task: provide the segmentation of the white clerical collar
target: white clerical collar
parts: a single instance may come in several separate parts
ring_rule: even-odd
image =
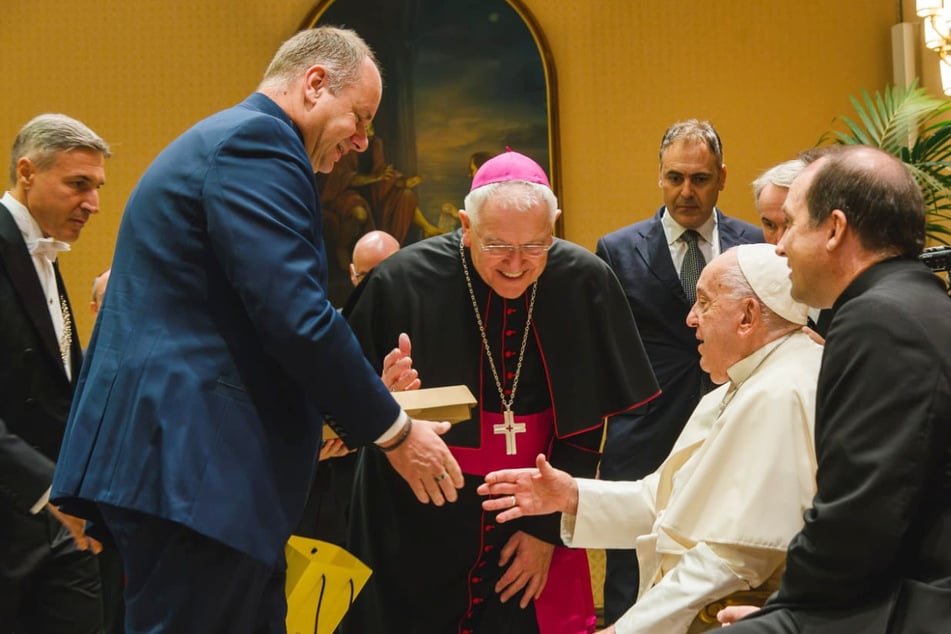
[[[661,221],[669,247],[677,242],[687,229],[675,220],[666,207],[661,217]],[[699,227],[695,229],[706,242],[710,244],[714,244],[714,236],[717,226],[717,214],[715,209],[708,220]]]

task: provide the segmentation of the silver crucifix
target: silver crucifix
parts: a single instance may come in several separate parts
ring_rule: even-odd
[[[514,413],[510,410],[505,410],[503,414],[505,423],[493,425],[493,430],[495,434],[505,434],[506,438],[506,455],[514,455],[517,453],[516,434],[528,431],[527,430],[525,423],[516,423],[514,419]]]

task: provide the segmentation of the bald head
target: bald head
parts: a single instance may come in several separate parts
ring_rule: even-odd
[[[816,308],[829,308],[856,277],[877,262],[893,257],[916,258],[924,245],[925,209],[921,190],[907,166],[898,159],[878,149],[864,146],[848,146],[831,153],[826,153],[807,166],[792,184],[783,210],[788,226],[777,246],[777,252],[788,257],[793,298]]]
[[[400,248],[399,242],[391,235],[382,231],[371,231],[360,238],[354,246],[350,268],[351,283],[356,286],[373,268]]]
[[[841,210],[850,227],[857,235],[865,251],[883,257],[900,256],[910,258],[916,258],[924,246],[925,230],[925,208],[921,189],[908,167],[900,160],[888,153],[868,146],[849,146],[819,158],[810,168],[814,176],[806,195],[811,223],[815,226],[822,222],[835,210]]]

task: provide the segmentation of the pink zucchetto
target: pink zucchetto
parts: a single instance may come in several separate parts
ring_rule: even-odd
[[[486,161],[478,170],[473,178],[470,191],[489,184],[511,181],[525,181],[544,185],[550,188],[550,183],[544,170],[534,160],[520,153],[509,150]]]

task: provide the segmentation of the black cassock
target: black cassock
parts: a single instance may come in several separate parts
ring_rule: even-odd
[[[632,408],[659,393],[626,300],[611,270],[588,250],[556,238],[539,281],[529,337],[520,373],[517,369],[532,287],[518,299],[506,300],[492,292],[476,273],[467,249],[465,255],[496,368],[508,399],[516,373],[519,377],[513,409],[516,421],[526,429],[512,437],[493,432],[503,408],[485,353],[460,261],[459,231],[408,246],[380,264],[359,288],[345,312],[372,365],[381,369],[384,356],[397,345],[400,332],[410,334],[413,362],[425,387],[466,384],[479,401],[470,420],[459,422],[444,436],[467,476],[458,501],[441,507],[419,504],[406,482],[393,470],[377,448],[361,449],[354,492],[349,548],[375,571],[346,618],[346,633],[439,634],[453,632],[537,632],[535,606],[519,609],[520,594],[502,605],[493,587],[504,570],[498,567],[499,551],[513,533],[520,530],[560,546],[558,514],[497,524],[492,513],[483,512],[476,490],[488,470],[534,465],[535,454],[545,452],[554,466],[584,478],[596,475],[605,417]],[[557,598],[554,584],[587,582],[562,574],[549,577],[545,594]],[[543,607],[544,594],[538,608],[557,615],[562,606]]]

